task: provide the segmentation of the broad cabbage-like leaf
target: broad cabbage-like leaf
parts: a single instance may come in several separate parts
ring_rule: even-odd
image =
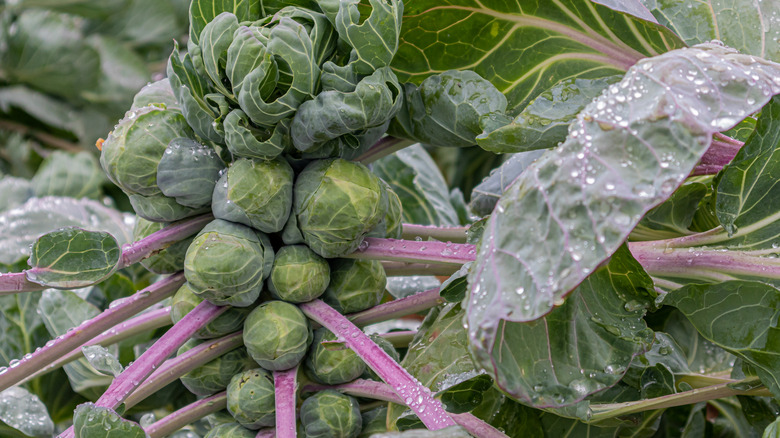
[[[77,407],[74,413],[73,421],[74,423],[73,428],[76,438],[98,438],[102,437],[123,438],[148,438],[148,436],[140,425],[134,422],[120,417],[114,410],[104,407],[95,406],[93,403],[85,403]]]
[[[14,386],[4,391],[0,392],[0,420],[15,429],[27,436],[38,437],[51,437],[54,432],[54,424],[43,402],[34,394],[23,388],[18,386]]]

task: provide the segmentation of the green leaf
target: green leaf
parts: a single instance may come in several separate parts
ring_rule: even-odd
[[[90,346],[82,346],[82,351],[89,364],[96,370],[106,375],[110,375],[117,377],[124,369],[115,354],[114,354],[106,348],[100,345],[92,345]]]
[[[491,389],[493,381],[488,375],[482,374],[477,374],[473,371],[461,376],[448,376],[448,379],[442,382],[440,386],[442,388],[437,395],[441,400],[444,405],[447,412],[456,413],[462,413],[471,411],[483,402],[483,393]]]
[[[359,0],[348,0],[338,2],[338,12],[332,19],[340,39],[346,44],[352,47],[349,66],[355,73],[367,75],[380,68],[388,66],[396,53],[398,47],[404,4],[401,0],[369,0],[371,7],[369,18],[362,17],[358,9]]]
[[[264,160],[272,160],[285,151],[292,148],[290,129],[291,119],[285,119],[277,123],[271,131],[256,128],[252,125],[244,112],[239,109],[235,109],[227,115],[224,121],[225,141],[230,152],[237,157],[258,158]]]
[[[475,356],[475,361],[494,377],[497,386],[514,398],[537,407],[559,407],[577,403],[592,394],[614,385],[620,380],[635,356],[648,350],[653,340],[653,333],[645,324],[643,317],[647,309],[652,307],[655,295],[652,281],[624,246],[611,259],[608,264],[584,280],[567,301],[540,320],[526,323],[501,322],[489,356],[482,352]],[[514,293],[521,295],[529,293],[519,286]]]
[[[9,365],[12,360],[18,360],[24,355],[32,352],[38,347],[42,347],[49,339],[49,335],[37,310],[41,294],[37,293],[25,293],[6,296],[0,296],[0,345],[0,365],[5,366]]]
[[[383,158],[373,163],[373,172],[389,184],[401,200],[403,222],[424,225],[443,225],[456,226],[460,225],[457,213],[449,200],[449,191],[445,181],[436,164],[425,149],[420,145],[415,145],[401,150],[392,155]]]
[[[640,383],[641,397],[645,399],[660,397],[676,393],[675,382],[675,377],[671,370],[662,363],[659,363],[654,366],[647,368],[642,374]]]
[[[707,187],[704,183],[691,182],[685,184],[679,188],[663,203],[648,212],[631,233],[630,240],[659,240],[693,234],[689,229],[700,202],[707,194]]]
[[[190,3],[189,16],[190,28],[189,33],[190,43],[198,45],[200,41],[200,35],[206,25],[223,12],[229,12],[237,17],[238,22],[254,21],[262,17],[260,15],[262,4],[261,0],[194,0]]]
[[[440,284],[440,296],[449,302],[461,302],[465,298],[467,289],[467,275],[473,263],[471,262],[465,264],[460,268],[446,280]]]
[[[7,113],[11,112],[12,108],[16,108],[21,110],[45,124],[51,127],[70,132],[77,133],[77,125],[73,117],[73,113],[74,109],[61,101],[41,92],[35,91],[22,85],[14,85],[6,87],[0,88],[0,110]]]
[[[513,181],[532,163],[542,155],[544,151],[529,151],[510,155],[501,166],[491,172],[489,176],[485,179],[472,190],[469,206],[474,213],[480,216],[485,216],[491,213],[500,198]]]
[[[776,438],[780,437],[780,417],[779,417],[765,429],[763,433],[762,438]]]
[[[751,425],[744,414],[740,403],[734,398],[727,398],[708,402],[708,405],[717,412],[717,415],[712,421],[713,436],[759,437],[764,428],[758,428]]]
[[[148,436],[140,425],[132,421],[122,418],[112,409],[96,406],[92,403],[85,403],[76,408],[73,419],[74,423],[73,428],[75,434],[75,438],[103,438],[107,437],[116,438],[148,438]]]
[[[237,17],[229,12],[223,12],[216,17],[206,25],[201,33],[199,43],[205,70],[215,88],[221,93],[231,98],[234,98],[232,91],[226,88],[225,83],[228,79],[225,69],[227,63],[228,49],[233,41],[233,36],[239,26]]]
[[[0,213],[25,203],[29,198],[33,197],[33,188],[32,183],[28,180],[21,178],[7,176],[0,179]]]
[[[780,74],[780,66],[713,44],[672,52],[642,61],[633,68],[619,84],[614,84],[579,115],[566,141],[556,149],[548,152],[526,169],[503,195],[487,224],[469,279],[471,298],[477,305],[469,305],[467,320],[474,349],[483,361],[489,360],[501,321],[532,321],[546,314],[620,246],[643,215],[666,199],[685,179],[710,144],[713,133],[733,126],[745,115],[755,111],[780,89],[772,78]],[[659,95],[683,96],[675,105],[658,99]],[[518,296],[514,290],[523,287],[526,293]],[[518,233],[517,224],[523,224],[523,233]],[[709,81],[706,91],[700,81]]]
[[[121,249],[116,239],[108,233],[83,230],[75,227],[71,227],[54,231],[41,236],[33,245],[29,263],[32,268],[24,272],[29,280],[45,286],[60,288],[75,288],[88,286],[99,282],[107,278],[117,269],[122,253]]]
[[[615,75],[596,79],[569,78],[561,81],[539,95],[513,119],[508,119],[507,115],[500,114],[484,119],[481,124],[484,131],[476,137],[477,144],[483,149],[498,153],[516,152],[551,148],[566,139],[569,126],[580,112],[609,85],[620,80],[621,76]]]
[[[52,10],[64,13],[78,15],[91,18],[106,18],[110,13],[118,12],[127,0],[71,0],[64,2],[60,0],[22,0],[15,4],[18,8],[36,8]]]
[[[764,283],[744,281],[728,281],[717,284],[709,285],[689,285],[671,292],[665,296],[663,303],[677,308],[685,315],[700,334],[713,343],[751,364],[755,369],[762,382],[777,397],[780,392],[780,330],[777,326],[777,320],[780,313],[780,290]]]
[[[28,436],[37,437],[51,437],[54,432],[54,425],[46,407],[36,395],[21,387],[15,386],[4,391],[0,392],[0,420],[6,424]]]
[[[643,4],[648,8],[657,19],[659,23],[667,27],[681,37],[687,44],[692,45],[716,39],[722,41],[727,45],[735,48],[742,53],[759,56],[780,63],[780,43],[775,34],[776,18],[780,12],[780,6],[775,2],[755,2],[751,0],[736,0],[728,2],[708,2],[656,0],[643,0]]]
[[[186,9],[187,5],[181,7],[182,0],[169,1],[149,0],[120,0],[124,9],[119,13],[112,14],[104,19],[93,21],[94,31],[109,35],[134,47],[163,46],[165,51],[170,50],[170,41],[187,33]]]
[[[100,57],[100,73],[97,83],[91,88],[82,93],[83,98],[92,105],[108,109],[112,117],[121,115],[125,111],[134,94],[149,81],[150,76],[145,63],[141,56],[122,43],[126,41],[100,35],[93,35],[87,41],[98,53]],[[85,142],[94,139],[84,139]]]
[[[401,80],[418,83],[429,75],[451,69],[471,69],[490,81],[507,96],[509,112],[516,112],[542,92],[562,80],[575,77],[592,79],[616,74],[626,70],[641,58],[652,56],[684,46],[682,41],[666,28],[585,0],[566,0],[532,6],[523,2],[491,0],[477,3],[466,0],[454,0],[443,4],[436,0],[424,0],[406,4],[401,43],[392,65]]]
[[[240,26],[235,32],[231,43],[227,50],[225,72],[232,86],[232,94],[237,94],[240,90],[246,75],[260,65],[266,53],[265,48],[267,41],[267,37],[255,26]]]
[[[99,199],[102,195],[102,186],[106,181],[105,175],[96,158],[91,153],[84,151],[77,153],[70,153],[62,151],[54,151],[42,163],[31,181],[35,197],[54,196]]]

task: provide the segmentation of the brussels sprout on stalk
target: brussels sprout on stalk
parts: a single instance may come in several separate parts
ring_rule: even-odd
[[[256,432],[246,428],[237,423],[224,423],[213,428],[204,438],[255,438]]]
[[[248,314],[252,309],[251,307],[232,307],[201,329],[192,336],[198,339],[210,339],[215,338],[229,334],[241,329]],[[171,320],[175,324],[204,300],[196,295],[189,283],[185,283],[179,289],[173,297],[171,301]]]
[[[300,411],[301,422],[305,430],[306,437],[319,438],[357,438],[363,425],[358,403],[354,398],[332,390],[325,390],[317,393],[307,399],[302,403]]]
[[[269,372],[261,368],[255,368],[233,376],[227,388],[227,408],[239,424],[250,429],[257,429],[275,424],[275,389],[273,377]]]
[[[350,349],[332,350],[328,349],[321,343],[325,341],[334,341],[338,339],[336,335],[324,328],[320,328],[314,331],[314,338],[309,352],[306,358],[305,365],[313,378],[325,384],[334,385],[349,382],[361,376],[366,368],[365,363],[359,358],[355,352]]]
[[[279,122],[271,129],[258,128],[252,125],[245,113],[239,109],[235,109],[227,115],[224,121],[225,139],[228,150],[236,157],[258,158],[264,160],[270,160],[275,158],[291,147],[290,130],[291,119],[285,119]]]
[[[330,260],[331,273],[330,282],[323,296],[323,300],[342,313],[352,313],[367,309],[379,304],[384,293],[387,280],[384,269],[380,261],[374,260],[341,259]]]
[[[138,216],[153,222],[172,222],[209,211],[209,207],[197,208],[187,207],[177,203],[174,198],[165,197],[162,193],[150,196],[145,196],[137,194],[130,194],[128,198],[134,210]]]
[[[284,246],[277,253],[268,283],[269,288],[274,297],[288,302],[297,303],[309,301],[318,297],[324,292],[328,284],[330,275],[330,268],[327,261],[304,245]]]
[[[368,438],[375,434],[383,433],[387,433],[387,412],[388,410],[386,406],[384,406],[361,413],[362,423],[362,428],[358,438]]]
[[[390,238],[399,239],[402,237],[402,204],[397,194],[392,190],[388,184],[383,181],[383,193],[387,198],[387,203],[388,207],[385,215],[379,223],[366,235],[369,237]]]
[[[191,237],[175,243],[141,261],[141,265],[151,272],[159,274],[168,274],[177,272],[183,269],[184,260],[187,249],[195,237]],[[151,222],[138,216],[135,223],[133,237],[136,242],[160,230],[170,224],[163,222]]]
[[[213,193],[212,207],[215,217],[246,225],[267,233],[274,233],[282,230],[288,219],[292,205],[294,171],[284,159],[277,159],[270,161],[261,161],[249,159],[239,159],[233,163],[218,181]]]
[[[381,221],[384,216],[387,205],[382,203],[382,193],[380,180],[363,165],[341,159],[329,159],[310,163],[300,174],[295,182],[294,193],[294,212],[297,216],[298,227],[305,241],[310,248],[321,256],[328,258],[343,256],[357,249],[366,234]]]
[[[157,172],[157,184],[165,196],[175,198],[177,203],[188,207],[199,208],[207,206],[211,203],[211,199],[215,184],[225,166],[223,162],[214,149],[187,138],[176,138],[170,142],[158,165]]]
[[[272,249],[266,236],[245,226],[220,219],[216,219],[207,225],[196,237],[188,249],[185,258],[184,269],[185,277],[197,295],[217,305],[231,305],[237,307],[246,307],[255,302],[262,290],[264,278],[269,274],[273,259]]]
[[[201,396],[205,396],[213,394],[226,388],[233,376],[251,367],[252,363],[247,354],[246,349],[242,348],[237,348],[187,373],[180,378],[183,385],[192,393]],[[181,346],[177,351],[177,355],[180,355],[205,341],[192,339]]]
[[[252,358],[263,368],[274,371],[289,369],[299,363],[305,354],[312,339],[312,333],[308,320],[296,306],[282,301],[268,301],[255,308],[249,315],[244,324],[243,336],[245,345]]]

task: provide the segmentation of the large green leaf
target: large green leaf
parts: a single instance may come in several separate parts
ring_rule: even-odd
[[[120,417],[114,410],[104,407],[95,406],[93,403],[85,403],[77,407],[74,413],[74,423],[73,428],[76,438],[148,438],[148,436],[140,425],[134,422]]]
[[[260,18],[261,4],[261,0],[193,0],[190,4],[190,26],[189,35],[191,44],[199,44],[200,39],[200,35],[206,25],[223,12],[229,12],[236,16],[239,22],[254,21]]]
[[[700,202],[707,193],[707,185],[697,182],[692,182],[685,184],[676,190],[667,201],[648,212],[631,233],[631,240],[656,240],[694,234],[689,229]]]
[[[25,293],[0,297],[0,365],[7,366],[13,360],[18,360],[24,355],[33,351],[38,347],[42,347],[50,337],[37,310],[40,297],[40,293]]]
[[[490,214],[498,201],[505,191],[520,174],[534,161],[542,155],[543,151],[536,150],[534,151],[522,152],[509,156],[501,166],[492,171],[489,176],[477,185],[472,191],[469,206],[474,213],[480,216],[485,216]]]
[[[49,415],[46,407],[36,395],[20,387],[15,386],[4,391],[0,392],[0,420],[10,426],[22,432],[26,435],[34,437],[51,437],[54,431],[54,424]]]
[[[733,126],[748,114],[757,110],[780,90],[780,65],[742,55],[716,43],[672,52],[638,62],[620,83],[612,85],[579,115],[566,141],[556,149],[548,152],[528,167],[504,194],[487,223],[469,279],[471,297],[467,317],[471,342],[482,361],[490,361],[501,321],[532,321],[546,314],[620,246],[645,213],[665,200],[685,179],[710,144],[713,133]]]
[[[780,394],[780,330],[777,326],[780,313],[780,290],[764,283],[744,281],[729,281],[711,285],[689,285],[671,292],[665,296],[663,303],[677,308],[685,315],[700,334],[710,341],[751,364],[762,381],[776,397]]]
[[[169,52],[171,40],[186,34],[188,25],[186,10],[190,1],[174,0],[122,0],[124,7],[120,13],[114,13],[103,19],[93,21],[94,31],[109,35],[134,47],[152,45],[165,47],[165,53]],[[63,4],[60,0],[53,0]]]
[[[669,28],[682,38],[686,43],[691,45],[717,39],[745,54],[749,54],[780,62],[780,41],[777,37],[777,21],[780,14],[780,3],[772,1],[736,0],[725,1],[663,0],[643,0],[644,5],[648,8],[661,24]]]
[[[501,1],[447,0],[406,1],[400,47],[392,64],[402,81],[409,80],[418,83],[428,75],[452,69],[471,69],[490,81],[508,97],[510,113],[519,110],[544,90],[567,78],[594,78],[612,75],[626,70],[640,59],[682,47],[682,41],[666,28],[585,0],[536,1],[530,0]]]
[[[102,194],[102,186],[106,179],[105,175],[94,155],[88,152],[70,153],[62,151],[54,151],[42,163],[32,180],[32,186],[35,197],[54,196],[99,199]]]
[[[7,176],[0,179],[0,212],[2,212],[18,206],[24,203],[33,196],[33,188],[31,182],[26,179]]]
[[[27,279],[45,286],[64,289],[84,287],[97,283],[107,278],[117,269],[122,253],[121,249],[116,239],[108,233],[104,232],[89,231],[74,227],[57,230],[46,234],[37,239],[33,245],[29,262],[31,269],[25,270]]]

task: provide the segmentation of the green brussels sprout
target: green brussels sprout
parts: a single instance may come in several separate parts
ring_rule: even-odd
[[[387,196],[387,203],[388,207],[385,215],[381,220],[367,235],[367,237],[374,237],[400,239],[402,236],[402,204],[398,196],[386,182],[382,181],[383,185],[383,196]]]
[[[205,419],[211,428],[214,428],[222,424],[235,423],[235,420],[230,412],[226,409],[221,410],[213,413],[205,417]]]
[[[294,212],[297,216],[298,226],[308,246],[319,255],[328,258],[339,257],[357,250],[366,233],[378,224],[385,214],[386,207],[381,204],[382,193],[380,180],[362,164],[339,159],[330,159],[312,162],[302,171],[295,182],[294,193]]]
[[[160,193],[152,196],[145,196],[137,194],[128,194],[129,200],[134,210],[138,216],[153,222],[172,222],[196,215],[208,212],[210,208],[206,207],[196,209],[180,205],[172,198],[166,197]]]
[[[387,432],[387,415],[388,409],[386,405],[378,408],[372,409],[361,413],[362,423],[362,428],[358,438],[368,438],[375,434]]]
[[[157,166],[171,140],[178,137],[194,137],[193,132],[180,112],[157,106],[148,106],[128,111],[102,145],[100,162],[109,179],[129,194],[137,194],[145,196],[153,196],[161,193],[157,183]]]
[[[210,204],[215,185],[225,165],[214,149],[187,138],[174,138],[169,144],[157,167],[157,184],[164,195],[176,199],[176,202],[184,206],[195,208],[205,207]]]
[[[267,233],[274,233],[282,230],[289,217],[292,205],[294,173],[290,165],[282,158],[269,161],[261,161],[249,159],[240,159],[234,162],[220,178],[213,192],[212,207],[215,217],[246,225]]]
[[[244,112],[236,108],[227,115],[224,121],[225,141],[228,149],[234,156],[270,160],[275,158],[286,150],[291,149],[290,130],[291,119],[285,119],[277,123],[272,130],[259,128],[253,126]]]
[[[330,276],[330,268],[328,262],[304,245],[284,246],[277,253],[268,283],[268,287],[274,297],[288,302],[299,303],[310,301],[320,296],[325,290],[328,284]]]
[[[360,433],[362,426],[362,419],[357,400],[351,397],[332,390],[325,390],[317,393],[305,400],[302,404],[300,410],[300,418],[307,438],[356,438]]]
[[[261,368],[255,368],[233,376],[227,388],[227,408],[239,424],[250,429],[258,429],[275,424],[275,389],[273,377],[269,372]]]
[[[304,243],[303,237],[297,225],[297,219],[295,214],[290,214],[287,223],[286,223],[281,236],[283,241],[285,245],[294,245]]]
[[[391,342],[380,336],[376,334],[372,334],[368,337],[376,344],[396,362],[400,362],[400,356],[398,352]],[[375,380],[381,380],[380,378],[370,367],[366,366],[366,370],[361,376],[361,378]]]
[[[232,307],[207,325],[196,332],[193,337],[199,339],[211,339],[226,335],[240,330],[243,326],[244,321],[249,313],[253,309],[250,307]],[[189,283],[185,283],[179,289],[173,297],[171,301],[171,320],[175,324],[204,300],[196,295]]]
[[[199,396],[205,396],[213,394],[226,388],[234,375],[242,372],[252,366],[251,361],[248,356],[245,348],[239,347],[195,369],[180,377],[182,384],[192,393]],[[180,355],[200,344],[206,341],[202,340],[190,339],[178,349],[177,355]]]
[[[197,295],[217,305],[229,305],[237,307],[248,307],[256,301],[263,287],[263,280],[270,272],[270,267],[273,262],[273,252],[267,237],[246,226],[218,219],[211,222],[197,235],[188,249],[185,257],[184,268],[185,277]]]
[[[179,109],[177,102],[168,78],[150,83],[143,87],[134,97],[131,110],[140,108],[151,105],[164,107],[167,109]]]
[[[331,271],[330,282],[322,299],[343,314],[356,312],[370,308],[379,304],[384,293],[387,280],[384,269],[380,261],[374,260],[340,259],[331,259],[330,264]]]
[[[187,249],[193,240],[194,236],[175,243],[160,251],[148,257],[140,262],[147,270],[157,274],[169,274],[177,272],[183,269],[184,260]],[[152,222],[138,216],[134,227],[133,238],[136,242],[160,230],[170,224],[163,222]]]
[[[245,345],[251,357],[263,368],[274,371],[289,369],[299,363],[305,354],[312,339],[312,333],[308,320],[296,306],[282,301],[268,301],[255,308],[248,316],[244,324],[243,336]]]
[[[314,336],[310,350],[306,358],[305,366],[315,380],[325,384],[334,385],[349,382],[361,376],[366,369],[366,365],[357,355],[352,349],[329,350],[321,343],[324,341],[334,341],[338,339],[333,333],[324,328],[320,328],[314,331]]]
[[[237,423],[223,423],[213,428],[206,434],[204,438],[255,438],[256,432],[246,428]]]

